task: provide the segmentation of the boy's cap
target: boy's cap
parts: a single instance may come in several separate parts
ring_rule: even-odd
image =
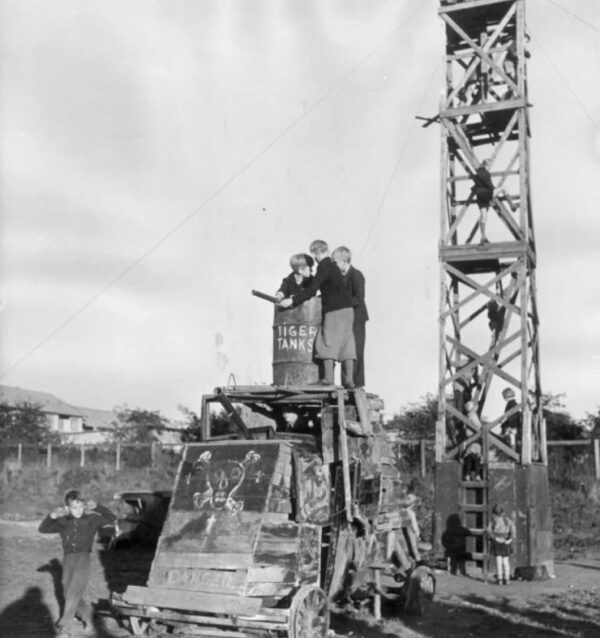
[[[505,398],[513,398],[516,396],[515,395],[514,391],[510,388],[505,388],[502,392],[502,396]]]
[[[81,494],[78,490],[71,490],[66,493],[65,498],[65,502],[67,505],[72,502],[75,501],[82,501],[84,500]]]

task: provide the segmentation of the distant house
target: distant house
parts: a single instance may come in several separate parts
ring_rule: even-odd
[[[111,429],[114,415],[111,411],[90,409],[73,406],[49,393],[0,385],[0,402],[15,408],[24,403],[35,405],[45,414],[48,426],[51,431],[58,433],[64,443],[97,443],[105,441],[107,437],[107,430]]]
[[[83,428],[83,432],[78,435],[76,439],[74,436],[72,441],[90,443],[101,443],[106,441],[110,436],[111,432],[114,428],[114,423],[116,419],[115,413],[111,410],[105,410],[82,407],[76,408],[84,414]]]

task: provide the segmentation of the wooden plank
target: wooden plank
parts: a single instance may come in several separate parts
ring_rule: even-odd
[[[156,618],[164,620],[173,620],[183,622],[187,627],[195,623],[194,631],[196,635],[198,628],[208,633],[198,635],[208,635],[215,638],[224,634],[215,633],[215,626],[226,627],[241,626],[251,628],[269,629],[273,631],[286,631],[289,615],[288,610],[282,609],[274,610],[280,613],[267,613],[272,610],[263,607],[260,614],[249,616],[236,616],[235,618],[211,615],[207,616],[166,610],[155,611],[145,608],[122,607],[124,615],[149,618]],[[229,635],[240,636],[248,636],[244,633],[235,633]],[[118,602],[114,605],[119,608]]]
[[[289,521],[288,513],[279,511],[267,511],[263,516],[264,522],[272,524],[280,524]],[[271,500],[273,503],[273,496]]]
[[[295,551],[288,553],[281,553],[273,551],[261,551],[255,550],[254,557],[254,564],[275,565],[285,567],[289,569],[296,569],[298,560],[298,547],[296,547]]]
[[[174,609],[204,612],[218,612],[222,614],[245,615],[252,615],[257,613],[261,606],[261,600],[221,594],[213,594],[164,588],[149,588],[137,586],[129,586],[123,595],[123,601],[136,605],[149,605]]]
[[[306,524],[301,526],[300,541],[300,546],[297,557],[297,565],[296,572],[297,578],[302,584],[313,583],[318,583],[320,579],[321,553],[322,547],[322,528],[319,526]]]
[[[328,406],[322,409],[321,424],[321,429],[323,464],[328,465],[335,462],[336,458],[334,438],[334,423],[332,407]]]
[[[439,556],[444,554],[444,549],[441,543],[441,538],[444,531],[451,521],[450,517],[456,516],[458,510],[457,506],[459,493],[459,489],[462,468],[460,463],[453,461],[449,461],[436,464],[435,475],[434,508],[434,553]]]
[[[462,116],[474,114],[482,114],[501,111],[506,111],[523,108],[528,105],[525,98],[514,98],[516,99],[506,100],[499,102],[484,104],[478,104],[470,106],[452,107],[445,109],[440,113],[440,118],[456,118]]]
[[[338,419],[340,442],[340,454],[342,461],[342,466],[344,490],[344,495],[346,518],[348,522],[352,521],[353,517],[351,497],[351,488],[349,470],[348,445],[345,425],[344,420],[344,394],[342,390],[338,390],[337,395]]]
[[[509,242],[494,242],[483,247],[468,245],[446,245],[440,247],[440,258],[444,261],[451,263],[458,262],[478,261],[484,258],[488,260],[515,259],[527,254],[528,248],[526,241],[511,241]]]
[[[463,11],[474,8],[481,8],[490,5],[498,4],[498,0],[460,0],[454,4],[442,4],[438,9],[438,14],[451,13],[459,11]]]
[[[235,570],[249,567],[252,563],[252,556],[248,554],[223,553],[219,554],[167,552],[162,551],[155,558],[154,565],[162,567],[183,568],[187,567],[192,568],[205,568],[209,569],[214,568]]]
[[[200,636],[204,636],[207,638],[248,638],[248,634],[243,631],[220,629],[216,629],[208,627],[194,627],[194,635]]]
[[[298,552],[299,540],[298,536],[299,530],[298,526],[283,523],[278,526],[263,527],[257,539],[254,549],[255,555],[271,555],[273,559],[268,561],[269,563],[274,562],[276,556],[284,555]]]
[[[254,550],[256,554],[271,554],[274,556],[282,554],[284,555],[297,552],[299,547],[299,541],[296,539],[289,541],[273,539],[261,539],[257,544],[255,550]]]
[[[354,398],[363,432],[366,435],[371,435],[373,432],[372,425],[370,419],[367,398],[364,388],[356,388],[354,391]]]
[[[249,583],[260,583],[264,582],[277,583],[285,582],[286,583],[294,582],[296,578],[294,571],[293,571],[281,566],[276,565],[274,566],[256,566],[252,567],[248,570],[247,579]]]
[[[284,540],[284,541],[293,539],[297,537],[299,533],[297,524],[292,522],[287,521],[287,522],[276,524],[271,524],[263,523],[260,534],[260,539]]]
[[[296,584],[283,584],[278,582],[276,583],[263,582],[259,583],[249,583],[246,588],[245,595],[252,597],[262,597],[266,596],[283,597],[291,593],[296,588]]]
[[[241,570],[235,571],[216,569],[171,568],[154,569],[150,586],[162,586],[172,589],[181,589],[193,591],[203,591],[211,593],[233,593],[242,594],[246,580],[246,572]]]

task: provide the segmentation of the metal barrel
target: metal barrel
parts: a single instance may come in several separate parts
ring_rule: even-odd
[[[295,308],[282,309],[275,305],[273,328],[273,384],[281,386],[301,386],[311,384],[319,380],[319,368],[314,358],[314,342],[322,319],[321,298],[314,297]]]

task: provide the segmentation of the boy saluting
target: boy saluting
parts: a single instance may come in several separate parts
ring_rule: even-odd
[[[321,291],[323,317],[322,324],[315,342],[316,357],[322,360],[324,374],[319,383],[323,385],[334,385],[334,364],[336,360],[342,362],[342,383],[347,388],[354,388],[353,370],[356,353],[353,332],[353,308],[352,299],[346,288],[342,274],[329,255],[329,249],[327,243],[321,240],[316,240],[311,243],[309,250],[318,265],[314,279],[300,291],[282,300],[279,306],[286,308],[299,305]]]
[[[61,537],[64,553],[62,569],[62,582],[64,598],[64,611],[56,626],[59,630],[58,638],[63,638],[70,635],[70,627],[76,615],[82,621],[86,635],[94,635],[93,624],[93,612],[91,606],[83,598],[90,578],[91,554],[95,534],[102,527],[112,525],[116,518],[110,510],[89,500],[85,503],[78,490],[70,490],[65,497],[66,506],[57,508],[45,517],[39,527],[39,533],[58,533]]]

